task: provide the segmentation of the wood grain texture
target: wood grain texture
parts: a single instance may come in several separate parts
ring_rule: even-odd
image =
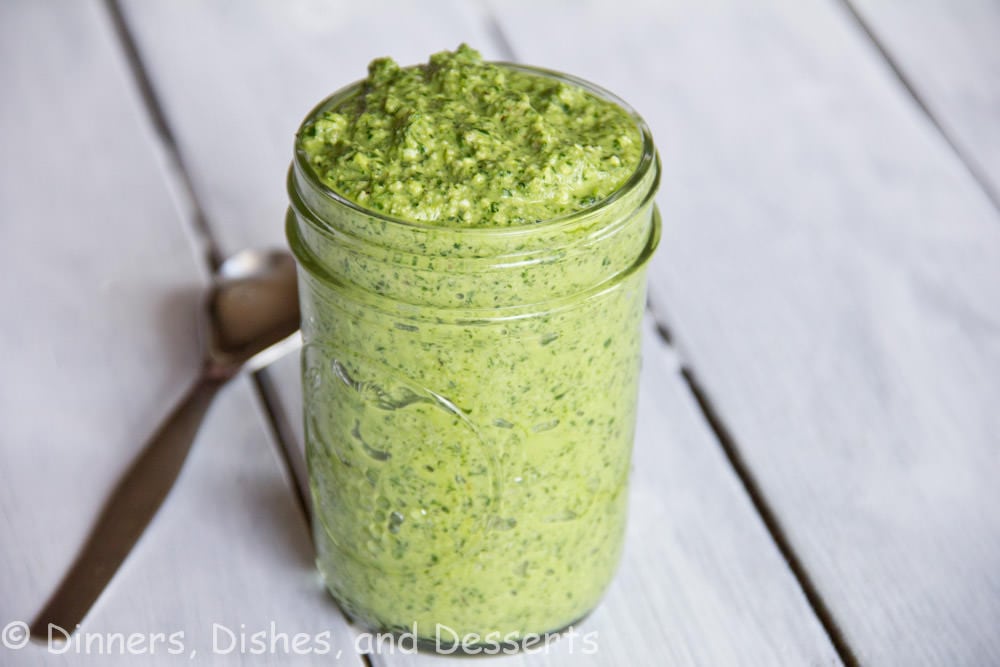
[[[363,10],[344,4],[292,3],[287,13],[275,13],[267,3],[242,3],[238,16],[228,3],[154,3],[126,2],[126,15],[213,229],[227,251],[244,244],[281,243],[281,221],[286,202],[283,185],[294,129],[305,111],[331,90],[363,75],[365,63],[376,55],[393,54],[404,63],[422,60],[426,54],[468,40],[491,57],[502,57],[501,46],[488,41],[486,18],[453,3],[392,4],[377,2]],[[645,371],[638,469],[626,562],[606,602],[584,627],[602,637],[599,656],[568,655],[569,642],[553,644],[553,656],[516,656],[506,661],[527,664],[659,665],[664,664],[837,664],[837,658],[716,445],[661,347],[647,339],[650,370]],[[281,392],[280,411],[292,420],[288,429],[301,444],[299,378],[296,360],[284,359],[267,376]],[[372,655],[379,665],[435,663],[436,658]],[[241,74],[249,61],[256,75],[250,85]],[[216,129],[235,118],[237,132],[221,132]],[[183,34],[185,53],[176,53]]]
[[[167,169],[102,4],[95,2],[38,3],[19,0],[0,3],[0,143],[4,154],[0,166],[0,300],[7,312],[0,330],[4,380],[0,385],[0,555],[0,625],[32,619],[74,558],[107,492],[199,367],[199,351],[194,324],[205,279],[179,215]],[[176,489],[83,625],[88,633],[185,633],[185,655],[197,649],[200,664],[246,663],[239,655],[211,656],[213,623],[264,630],[273,618],[281,629],[314,632],[333,628],[334,642],[349,643],[346,626],[328,602],[314,574],[307,528],[293,500],[246,379],[227,387],[209,415]],[[153,655],[102,655],[94,643],[88,656],[75,647],[57,656],[36,643],[17,651],[0,646],[0,664],[175,664],[162,642]],[[351,650],[341,664],[359,664]]]
[[[1000,204],[1000,45],[1000,5],[991,0],[958,0],[951,2],[937,0],[849,0],[851,4],[914,90],[992,193],[994,204]]]
[[[1000,663],[1000,437],[1000,219],[966,169],[895,79],[842,5],[820,1],[743,3],[663,2],[629,12],[593,2],[569,13],[563,3],[496,3],[503,27],[520,58],[574,71],[612,88],[641,110],[651,124],[665,164],[661,203],[665,225],[664,241],[653,267],[652,300],[739,446],[739,450],[861,665],[988,665]],[[549,26],[557,24],[561,39],[552,41]]]

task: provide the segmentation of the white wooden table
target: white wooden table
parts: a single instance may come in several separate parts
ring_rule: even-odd
[[[194,320],[212,262],[243,247],[283,246],[284,176],[296,126],[313,102],[362,75],[368,59],[385,54],[409,64],[465,40],[489,56],[566,70],[612,88],[647,116],[662,152],[664,240],[653,264],[627,547],[618,576],[601,607],[578,630],[598,633],[599,653],[584,656],[564,638],[547,653],[495,659],[503,665],[899,665],[1000,666],[1000,5],[994,0],[823,0],[600,2],[426,0],[419,2],[304,0],[4,0],[0,5],[0,351],[0,613],[2,665],[245,664],[446,665],[445,658],[376,652],[343,618],[317,581],[302,502],[297,361],[291,358],[231,384],[213,407],[176,489],[84,624],[87,635],[183,633],[180,655],[143,643],[139,658],[93,641],[56,654],[40,643],[19,647],[19,621],[31,621],[70,564],[106,493],[199,366]],[[242,653],[218,626],[235,633],[326,634],[332,654]]]

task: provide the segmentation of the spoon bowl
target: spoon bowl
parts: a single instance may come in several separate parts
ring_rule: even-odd
[[[203,338],[206,342],[206,362],[226,368],[247,364],[258,355],[294,335],[298,331],[300,316],[297,294],[295,261],[289,253],[282,251],[245,250],[226,259],[217,271],[216,278],[208,296]],[[255,359],[254,367],[258,368],[267,364]]]

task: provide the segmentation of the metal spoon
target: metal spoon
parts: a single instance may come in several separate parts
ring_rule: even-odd
[[[114,489],[77,559],[46,606],[32,624],[32,637],[47,639],[50,624],[71,634],[120,566],[168,494],[178,476],[204,416],[218,390],[243,368],[259,369],[299,344],[299,314],[294,260],[287,252],[246,250],[229,258],[219,267],[207,298],[206,317],[202,323],[205,354],[201,372],[195,383],[148,442]]]

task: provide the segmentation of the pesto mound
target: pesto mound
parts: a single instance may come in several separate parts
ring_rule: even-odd
[[[397,218],[452,227],[500,227],[533,223],[590,207],[619,189],[636,169],[642,153],[642,138],[634,118],[617,104],[601,98],[579,86],[482,60],[478,52],[463,44],[456,51],[434,54],[426,64],[403,68],[390,58],[375,59],[357,93],[304,126],[297,139],[317,177],[332,190],[365,208]]]

